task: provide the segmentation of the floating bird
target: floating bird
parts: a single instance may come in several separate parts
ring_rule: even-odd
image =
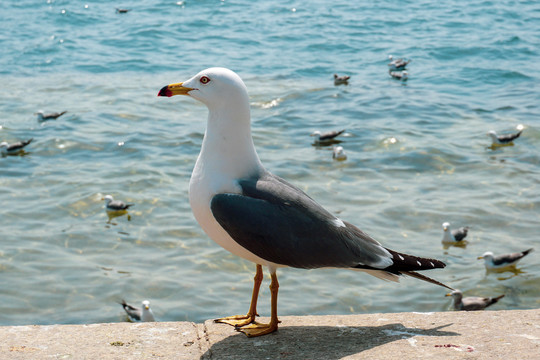
[[[150,304],[148,300],[142,301],[142,308],[137,308],[132,306],[126,303],[123,299],[121,303],[120,303],[131,320],[135,321],[150,322],[156,322],[152,311],[150,308]]]
[[[132,9],[116,8],[116,12],[119,13],[126,13],[130,11]]]
[[[504,294],[494,298],[492,297],[483,298],[481,297],[467,297],[463,298],[463,293],[459,290],[455,290],[450,293],[446,294],[446,296],[452,296],[454,304],[454,310],[460,310],[469,311],[482,310],[491,305],[496,303],[505,296]]]
[[[46,114],[44,114],[44,112],[40,110],[36,113],[33,115],[37,115],[38,119],[38,122],[42,122],[50,120],[55,120],[59,117],[66,113],[67,111],[58,112]]]
[[[334,85],[344,85],[348,84],[348,80],[350,79],[350,76],[345,75],[341,76],[339,76],[336,74],[334,74]]]
[[[527,250],[520,252],[504,254],[496,256],[491,252],[486,252],[481,256],[477,259],[484,259],[486,269],[490,270],[493,269],[501,269],[515,266],[519,260],[520,260],[532,251],[534,250],[532,248]]]
[[[1,142],[0,145],[0,151],[2,155],[13,155],[18,154],[23,151],[24,147],[25,147],[32,142],[33,138],[28,139],[30,140],[16,142],[10,144],[6,142]]]
[[[340,161],[343,161],[347,159],[347,155],[346,155],[342,146],[338,146],[333,148],[333,159]]]
[[[501,145],[510,144],[516,139],[520,136],[523,130],[519,130],[518,133],[497,135],[497,134],[494,130],[490,130],[487,134],[491,137],[493,145]]]
[[[201,150],[193,171],[189,187],[190,204],[196,219],[210,238],[230,252],[257,264],[251,304],[247,314],[222,318],[215,321],[229,324],[249,336],[259,336],[276,331],[278,327],[277,302],[279,284],[276,273],[277,268],[288,266],[307,269],[328,267],[361,270],[380,278],[397,281],[399,275],[407,275],[445,287],[450,288],[415,271],[446,267],[444,263],[438,260],[407,255],[388,249],[358,228],[334,216],[298,188],[266,170],[258,157],[252,140],[249,96],[245,85],[239,76],[231,70],[220,68],[211,68],[202,71],[187,81],[164,86],[157,96],[187,95],[204,103],[209,109],[207,124]],[[271,313],[270,322],[266,324],[255,322],[258,295],[263,276],[262,265],[267,267],[271,275]]]
[[[345,129],[337,131],[332,131],[321,133],[321,132],[317,130],[313,132],[310,136],[315,136],[316,138],[315,142],[317,143],[332,142],[338,136],[345,132]]]
[[[129,204],[122,202],[124,201],[118,200],[114,200],[112,196],[111,195],[107,195],[101,200],[105,200],[106,205],[105,206],[106,210],[109,211],[127,211],[130,207],[135,205],[130,203]]]
[[[391,77],[392,77],[396,79],[404,81],[408,80],[408,72],[406,71],[400,71],[402,72],[396,71],[390,71],[389,73]]]
[[[443,230],[443,237],[442,242],[445,243],[454,243],[463,241],[466,237],[468,233],[469,227],[466,226],[453,230],[450,229],[450,223],[446,222],[442,224]]]
[[[411,60],[406,60],[402,58],[397,59],[393,59],[393,56],[391,55],[388,56],[390,63],[388,63],[389,69],[390,70],[404,70]]]

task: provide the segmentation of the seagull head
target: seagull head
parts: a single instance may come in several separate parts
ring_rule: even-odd
[[[444,296],[451,296],[455,299],[458,299],[458,302],[462,297],[463,295],[461,291],[459,290],[454,290],[450,293],[448,293]]]
[[[318,130],[317,130],[313,132],[312,132],[310,136],[317,136],[319,139],[321,135],[321,132]]]
[[[493,260],[494,256],[495,255],[491,252],[485,252],[483,255],[478,257],[477,259],[479,260],[483,259],[486,261],[484,262],[489,262]]]
[[[0,148],[6,148],[10,145],[6,142],[1,142],[0,144]]]
[[[106,195],[106,196],[102,198],[103,201],[104,199],[107,205],[111,202],[113,201],[113,199],[112,195]]]
[[[142,308],[148,310],[150,309],[150,304],[148,300],[144,300],[143,302],[142,300]]]
[[[234,108],[244,103],[249,105],[249,99],[246,86],[239,76],[234,72],[225,68],[214,67],[202,71],[187,81],[166,85],[159,91],[158,96],[165,96],[170,97],[176,95],[187,95],[204,103],[209,109],[216,108]]]
[[[34,114],[35,116],[36,114],[39,120],[43,120],[44,116],[44,112],[41,110],[40,110],[35,113]]]
[[[450,223],[448,222],[446,222],[442,224],[443,231],[445,232],[449,231],[450,227]]]
[[[333,148],[333,158],[339,160],[346,160],[347,157],[342,146],[338,146]]]
[[[489,135],[494,141],[498,141],[497,134],[494,130],[489,130],[491,131],[488,131],[487,135]]]

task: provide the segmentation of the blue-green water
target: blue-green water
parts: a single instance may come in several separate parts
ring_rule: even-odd
[[[254,141],[264,164],[271,171],[298,185],[332,212],[357,225],[391,249],[445,260],[448,268],[425,273],[471,295],[507,295],[492,309],[526,309],[540,306],[540,264],[537,251],[520,262],[522,273],[486,274],[482,263],[475,258],[488,250],[500,253],[539,247],[540,203],[540,94],[537,64],[540,54],[540,3],[532,1],[365,2],[335,1],[288,2],[252,1],[144,1],[116,5],[132,9],[126,14],[117,14],[109,1],[46,1],[0,2],[0,142],[34,138],[25,156],[0,157],[0,325],[116,322],[125,320],[118,300],[136,303],[149,298],[158,321],[199,320],[245,312],[250,298],[254,265],[227,253],[208,238],[194,220],[188,203],[187,184],[205,131],[206,107],[186,97],[156,98],[158,90],[167,83],[183,81],[210,65],[233,68],[245,81],[251,95]],[[352,270],[278,270],[280,282],[279,315],[450,310],[450,302],[443,288],[408,278],[395,285]],[[313,147],[311,131],[347,128],[342,144],[349,158],[344,162],[332,161],[331,148]],[[468,247],[443,249],[441,223],[471,226]],[[487,130],[513,131],[519,123],[526,128],[514,146],[491,150]],[[402,83],[388,77],[387,54],[412,58],[409,82]],[[129,215],[108,221],[101,199],[106,193],[135,204]],[[34,111],[69,111],[56,121],[38,124]],[[259,314],[269,315],[267,279],[261,294]],[[333,86],[333,73],[352,75],[349,86]]]

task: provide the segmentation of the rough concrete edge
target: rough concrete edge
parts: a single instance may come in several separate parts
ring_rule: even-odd
[[[208,333],[208,329],[205,322],[201,323],[194,323],[195,327],[196,326],[198,342],[199,352],[200,359],[210,359],[212,358],[210,338]]]

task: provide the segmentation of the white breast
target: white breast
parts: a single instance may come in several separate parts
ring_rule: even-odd
[[[190,203],[194,216],[201,227],[208,236],[219,245],[228,251],[251,262],[274,268],[279,267],[279,265],[270,263],[252,253],[234,241],[226,231],[221,227],[212,214],[210,207],[210,203],[213,196],[218,193],[241,193],[241,189],[235,180],[221,176],[219,177],[206,175],[203,168],[200,164],[202,162],[198,159],[190,180],[189,195]]]

